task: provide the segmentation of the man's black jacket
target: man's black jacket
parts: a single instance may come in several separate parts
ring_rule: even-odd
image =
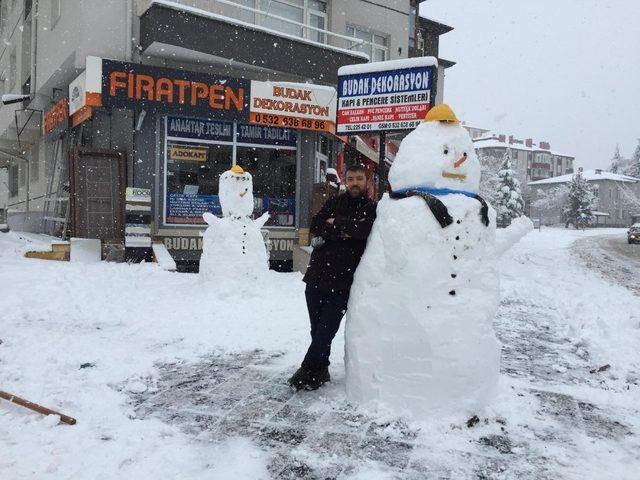
[[[317,214],[312,218],[310,230],[311,236],[322,236],[325,241],[324,245],[313,250],[308,268],[303,280],[310,286],[329,291],[349,290],[353,280],[353,275],[365,249],[366,242],[376,216],[376,204],[367,197],[352,198],[348,193],[343,193],[328,200]],[[328,218],[335,218],[334,225],[325,223]]]

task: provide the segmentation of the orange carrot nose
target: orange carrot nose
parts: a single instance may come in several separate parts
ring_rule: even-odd
[[[467,156],[465,155],[464,154],[461,158],[454,163],[454,167],[457,168],[461,165],[467,160]]]
[[[238,195],[242,196],[240,197],[244,197],[244,196],[248,191],[248,189],[244,189],[246,190]]]

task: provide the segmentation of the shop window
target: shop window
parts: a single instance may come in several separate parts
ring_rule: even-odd
[[[229,122],[173,117],[167,117],[166,158],[166,224],[182,224],[203,225],[202,213],[207,212],[221,215],[218,193],[219,175],[236,164],[247,170],[253,176],[255,206],[253,215],[258,216],[267,210],[271,215],[266,226],[295,227],[296,163],[297,138],[294,131],[281,128],[239,124]]]
[[[203,224],[202,214],[209,211],[219,215],[220,211],[218,196],[218,177],[232,166],[232,145],[220,145],[198,144],[175,141],[167,142],[167,223],[182,224]]]
[[[269,211],[270,218],[266,226],[291,227],[295,226],[295,197],[296,175],[296,151],[256,147],[246,147],[238,146],[237,151],[236,163],[250,172],[253,178],[253,189],[255,204],[254,215],[259,216],[265,211]]]
[[[315,183],[324,183],[326,180],[326,172],[329,165],[329,141],[327,137],[323,135],[318,135],[316,138],[316,149],[315,156],[316,160],[315,177]]]
[[[327,156],[329,155],[329,142],[327,137],[323,135],[319,135],[317,136],[316,145],[316,151],[321,154]]]

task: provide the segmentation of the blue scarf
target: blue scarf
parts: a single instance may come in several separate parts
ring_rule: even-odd
[[[430,195],[437,196],[442,196],[452,194],[461,194],[471,198],[477,199],[477,194],[471,192],[446,188],[440,188],[419,186],[418,187],[414,187],[403,189],[393,191],[394,194],[405,194],[411,191],[417,191],[425,193]]]

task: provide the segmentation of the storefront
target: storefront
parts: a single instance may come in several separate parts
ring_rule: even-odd
[[[259,216],[267,210],[272,215],[266,226],[275,227],[295,227],[296,165],[297,136],[295,131],[281,128],[192,118],[165,116],[164,168],[164,194],[165,202],[162,219],[164,226],[203,226],[202,214],[206,212],[221,213],[218,197],[218,176],[238,163],[253,175],[255,204],[254,215]]]
[[[93,58],[84,78],[85,102],[82,116],[71,122],[76,126],[102,114],[113,117],[112,112],[130,111],[133,151],[128,161],[127,186],[149,190],[151,202],[150,230],[153,241],[162,241],[176,261],[187,270],[197,268],[202,246],[203,212],[221,213],[218,198],[218,179],[220,174],[237,164],[252,173],[254,186],[254,213],[257,217],[267,210],[271,215],[267,225],[272,267],[286,270],[290,268],[293,250],[303,229],[308,225],[308,211],[312,185],[328,167],[334,146],[335,90],[331,87],[302,84],[251,81],[202,73]],[[110,125],[109,131],[126,131],[127,125]]]

